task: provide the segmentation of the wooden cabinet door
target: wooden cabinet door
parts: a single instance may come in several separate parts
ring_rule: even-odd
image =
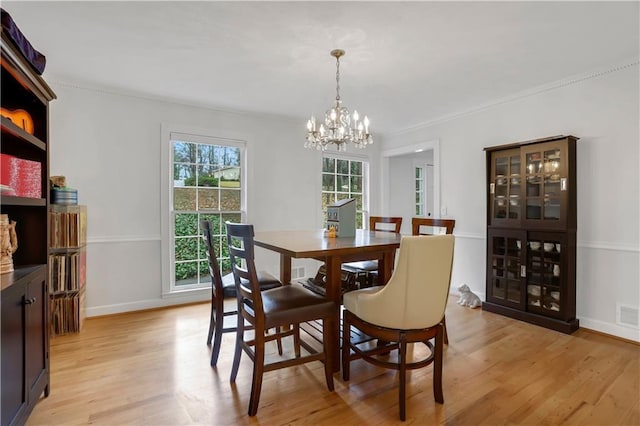
[[[48,365],[48,332],[47,328],[48,320],[48,294],[45,276],[46,266],[42,266],[37,274],[32,277],[26,284],[26,300],[25,304],[26,316],[26,327],[25,344],[26,348],[25,369],[25,378],[29,403],[34,404],[39,398],[43,390],[48,396],[48,376],[49,372]]]
[[[532,229],[566,229],[567,225],[569,179],[567,139],[557,141],[528,145],[521,148],[524,177],[523,184],[523,226]]]
[[[524,279],[525,271],[523,270],[525,249],[526,233],[522,231],[498,229],[490,229],[488,235],[488,257],[486,299],[490,302],[517,309],[524,310],[526,297],[524,289]]]
[[[526,311],[565,320],[571,320],[566,316],[571,316],[571,306],[575,305],[574,296],[574,291],[568,287],[568,277],[571,273],[567,255],[571,250],[565,233],[559,232],[534,232],[528,232],[527,241],[526,266],[526,290],[527,294]]]
[[[520,148],[489,152],[489,160],[490,164],[489,169],[489,213],[488,224],[494,226],[519,227],[522,215],[522,203],[521,199],[522,189],[522,172]]]
[[[25,326],[25,286],[15,283],[1,292],[1,376],[2,380],[0,417],[2,425],[8,425],[15,419],[23,417],[23,413],[26,408],[27,396],[23,378],[25,362],[24,332]]]

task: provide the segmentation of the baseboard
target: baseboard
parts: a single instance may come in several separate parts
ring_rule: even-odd
[[[592,319],[579,316],[580,323],[580,327],[603,334],[631,341],[636,343],[640,343],[640,329],[636,329],[631,327],[622,326],[617,324],[608,323]]]
[[[204,292],[191,292],[166,298],[151,299],[132,302],[119,304],[106,305],[88,308],[86,308],[86,317],[91,317],[108,315],[129,312],[152,309],[199,302],[209,301],[211,296],[209,288]]]

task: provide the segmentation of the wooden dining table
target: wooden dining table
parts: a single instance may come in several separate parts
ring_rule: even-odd
[[[326,266],[326,297],[340,306],[341,302],[341,267],[343,263],[378,259],[378,276],[379,284],[384,284],[388,281],[392,274],[395,251],[400,245],[401,235],[396,233],[364,230],[358,229],[355,236],[349,237],[328,237],[323,230],[272,231],[256,232],[254,238],[254,245],[276,252],[280,254],[280,280],[284,283],[291,283],[291,262],[293,258],[312,258],[324,262]],[[340,367],[339,314],[340,310],[336,308],[336,318],[332,327],[324,327],[323,332],[324,338],[331,339],[333,348],[332,352],[334,371],[339,371]]]

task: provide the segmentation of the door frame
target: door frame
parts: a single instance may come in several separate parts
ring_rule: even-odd
[[[380,176],[381,200],[381,204],[385,213],[389,211],[389,197],[390,191],[389,182],[390,158],[392,157],[432,150],[433,154],[433,204],[434,218],[440,218],[440,155],[439,140],[435,139],[410,145],[381,151],[381,171]]]

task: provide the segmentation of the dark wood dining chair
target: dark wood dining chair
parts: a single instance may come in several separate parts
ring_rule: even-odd
[[[368,285],[369,286],[374,285],[374,282],[377,278],[378,264],[378,260],[370,260],[366,261],[350,262],[342,265],[343,271],[352,272],[356,274],[363,274]],[[369,231],[389,232],[400,233],[403,217],[398,217],[369,216]]]
[[[452,234],[455,226],[455,220],[451,219],[439,219],[419,217],[412,217],[412,235],[436,235],[444,233],[447,234]],[[444,343],[448,345],[448,334],[446,326],[446,319],[443,318],[444,336]]]
[[[402,238],[396,270],[386,285],[345,293],[343,300],[342,367],[343,380],[348,381],[350,377],[350,362],[359,358],[380,367],[399,370],[399,414],[402,421],[406,420],[406,371],[434,364],[433,383],[434,399],[439,403],[444,403],[442,386],[443,350],[444,327],[442,323],[449,292],[454,249],[454,235],[439,235],[428,238],[409,236]],[[423,343],[429,351],[427,357],[410,362],[407,358],[407,347],[408,343]],[[350,338],[356,329],[383,344],[371,345]],[[379,356],[398,349],[397,358]]]
[[[210,321],[207,340],[207,345],[211,345],[213,339],[213,344],[210,362],[211,366],[216,366],[220,352],[223,333],[236,332],[236,326],[231,326],[225,327],[224,320],[225,317],[237,316],[237,310],[224,311],[224,298],[230,295],[235,296],[235,280],[232,272],[222,276],[215,249],[213,247],[213,232],[211,223],[206,220],[201,220],[200,225],[204,242],[205,251],[207,256],[210,276],[211,278],[211,310]],[[258,272],[258,280],[262,290],[278,287],[282,285],[278,279],[264,271]],[[281,343],[279,340],[279,350],[282,354]]]
[[[323,361],[327,387],[330,391],[334,391],[332,357],[333,342],[328,336],[323,336],[323,349],[321,353],[300,338],[300,323],[310,321],[321,320],[324,329],[331,329],[337,315],[337,304],[298,285],[291,284],[264,291],[260,291],[254,259],[254,230],[252,225],[227,223],[226,226],[229,249],[236,287],[239,317],[237,330],[235,351],[230,381],[235,382],[239,367],[242,351],[246,352],[253,363],[252,385],[248,411],[249,416],[255,416],[258,410],[263,374],[270,371],[314,361]],[[265,364],[265,342],[292,335],[295,357]],[[245,337],[245,321],[253,327],[255,332],[252,338]],[[276,328],[276,334],[265,335],[266,330]],[[309,355],[301,356],[301,346],[307,351]]]
[[[439,219],[419,217],[412,217],[412,235],[431,235],[442,234],[443,229],[445,234],[452,234],[455,226],[455,220],[451,219]]]

